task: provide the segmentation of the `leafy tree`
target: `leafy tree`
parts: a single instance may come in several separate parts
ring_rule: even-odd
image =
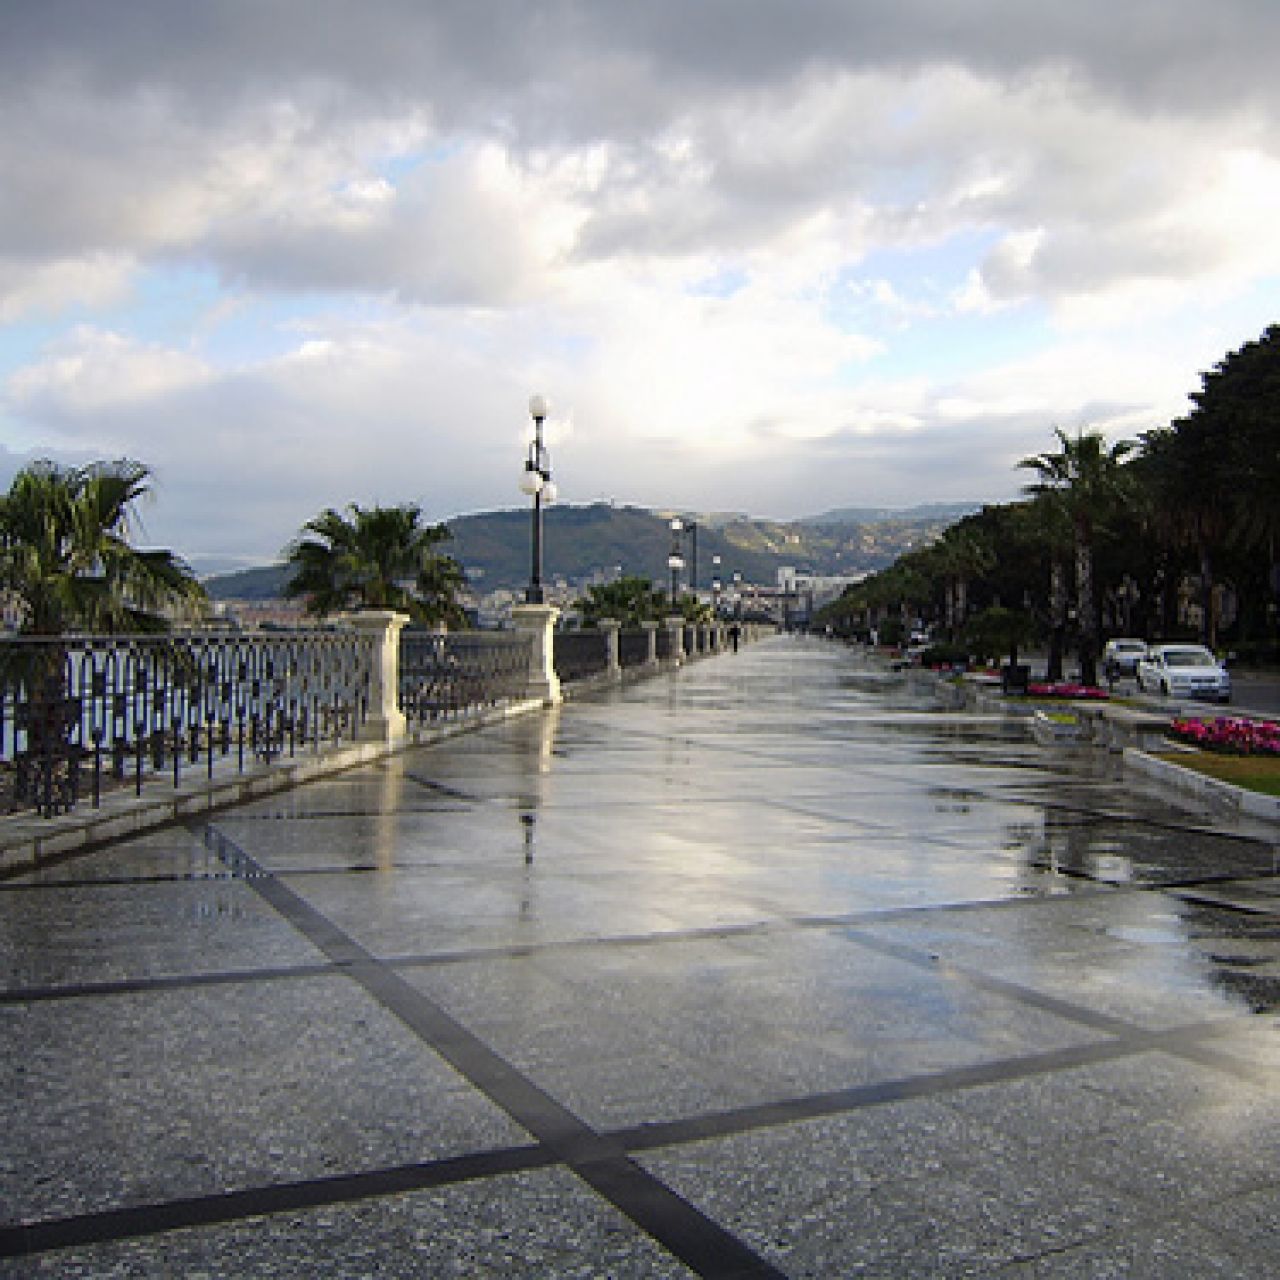
[[[1174,554],[1189,550],[1194,560],[1183,567],[1199,580],[1202,640],[1211,646],[1217,644],[1216,585],[1219,580],[1262,587],[1258,552],[1270,566],[1276,563],[1280,515],[1280,326],[1271,326],[1257,342],[1247,343],[1201,376],[1201,390],[1192,394],[1193,411],[1166,428],[1144,435],[1142,461],[1157,516],[1155,526]]]
[[[656,621],[665,616],[668,611],[666,594],[655,589],[650,579],[637,576],[623,576],[611,582],[590,586],[587,595],[576,602],[585,622],[593,625],[603,618],[613,618],[626,627],[634,628],[644,621]]]
[[[136,503],[150,491],[151,471],[141,462],[122,460],[69,468],[44,459],[19,471],[6,495],[0,498],[0,587],[20,603],[22,633],[57,636],[73,630],[96,632],[159,631],[169,627],[164,611],[179,606],[196,606],[205,594],[185,563],[168,550],[141,550],[131,545]]]
[[[1202,389],[1190,397],[1195,405],[1189,421],[1203,425],[1220,453],[1219,469],[1233,518],[1232,539],[1247,548],[1266,549],[1274,555],[1276,538],[1280,531],[1280,325],[1273,325],[1258,339],[1229,354],[1212,370],[1202,375]]]
[[[436,549],[451,537],[445,525],[422,526],[420,508],[415,505],[363,508],[352,502],[343,515],[330,507],[303,526],[300,536],[286,549],[287,561],[296,570],[284,587],[287,597],[305,597],[307,612],[319,616],[350,609],[395,609],[409,614],[416,622],[458,624],[464,620],[456,598],[465,580],[459,564]]]
[[[1007,655],[1010,666],[1017,665],[1019,648],[1027,644],[1033,633],[1033,621],[1030,615],[1022,611],[999,606],[992,606],[971,618],[965,632],[966,638],[975,651],[983,658],[996,658]]]
[[[1136,447],[1134,441],[1120,441],[1108,448],[1101,432],[1080,432],[1073,438],[1055,427],[1060,449],[1025,458],[1017,465],[1035,471],[1040,478],[1024,490],[1031,495],[1049,497],[1049,519],[1061,512],[1071,524],[1075,556],[1076,584],[1080,637],[1079,655],[1082,681],[1091,684],[1097,680],[1098,634],[1098,615],[1093,576],[1093,540],[1096,527],[1104,522],[1126,493],[1127,479],[1122,468],[1125,457]]]
[[[970,582],[993,569],[995,562],[994,550],[981,533],[971,523],[961,522],[949,527],[928,550],[937,564],[944,582],[944,619],[949,636],[955,640],[963,630],[968,617]]]

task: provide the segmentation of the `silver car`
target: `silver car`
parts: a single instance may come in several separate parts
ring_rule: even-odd
[[[1194,644],[1170,643],[1150,645],[1146,655],[1137,661],[1136,676],[1139,689],[1168,696],[1215,700],[1222,703],[1230,702],[1231,682],[1229,674],[1207,647]]]
[[[1106,642],[1103,653],[1103,668],[1107,679],[1114,682],[1118,678],[1135,676],[1138,661],[1147,654],[1147,646],[1144,640],[1133,638],[1114,638]]]

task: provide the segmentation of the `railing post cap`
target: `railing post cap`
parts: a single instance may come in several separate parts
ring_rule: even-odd
[[[392,628],[399,630],[411,621],[411,615],[394,610],[367,610],[349,611],[338,616],[339,621],[363,630],[378,630]]]

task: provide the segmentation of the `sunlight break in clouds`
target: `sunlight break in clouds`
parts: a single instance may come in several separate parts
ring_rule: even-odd
[[[9,11],[0,47],[0,411],[5,467],[46,452],[73,461],[125,452],[154,464],[162,485],[148,528],[156,539],[213,556],[268,558],[322,505],[420,500],[434,517],[521,501],[513,487],[532,389],[573,410],[573,430],[555,443],[561,495],[794,517],[834,506],[1007,498],[1017,491],[1016,459],[1045,447],[1054,423],[1131,433],[1168,421],[1204,369],[1278,319],[1280,149],[1270,51],[1280,40],[1280,7],[1178,0],[1124,12],[1087,0],[1067,10],[988,0],[966,12],[933,0],[894,2],[529,3],[495,21],[486,6],[415,4],[213,6],[209,20],[155,0],[73,1]]]

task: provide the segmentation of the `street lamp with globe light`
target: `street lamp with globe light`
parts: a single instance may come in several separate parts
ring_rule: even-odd
[[[668,566],[671,576],[671,606],[674,613],[677,606],[678,574],[684,566],[684,560],[681,551],[681,534],[683,527],[680,517],[673,517],[670,522],[670,528],[672,535],[671,551],[668,557]]]
[[[545,593],[542,582],[543,508],[555,501],[556,489],[551,477],[550,457],[543,440],[543,426],[551,405],[545,396],[536,393],[529,401],[529,411],[534,422],[535,432],[519,483],[521,491],[533,498],[532,519],[532,561],[530,582],[526,590],[526,602],[532,604],[545,604]]]

